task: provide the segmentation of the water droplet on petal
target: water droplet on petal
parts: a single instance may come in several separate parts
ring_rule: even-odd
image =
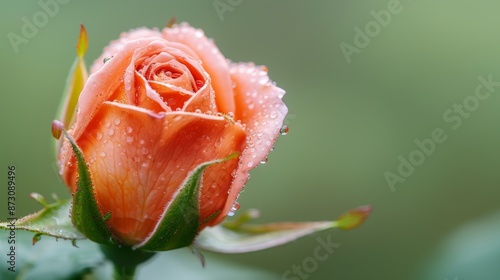
[[[280,134],[283,135],[287,135],[289,131],[289,127],[287,125],[283,125],[281,129],[280,130]]]
[[[128,133],[132,133],[133,130],[132,127],[128,126],[126,128],[126,132]]]
[[[228,213],[228,216],[234,216],[236,211],[240,208],[240,206],[239,202],[236,201],[233,205]]]
[[[127,136],[126,138],[126,142],[128,143],[132,143],[134,140],[135,139],[131,136]]]
[[[260,164],[266,164],[268,162],[268,158],[266,157],[260,161]]]
[[[122,121],[118,118],[117,117],[114,121],[115,126],[116,125],[119,125],[121,122]]]
[[[98,132],[96,136],[97,141],[98,140],[101,140],[103,136],[102,133]]]
[[[204,85],[203,81],[199,80],[196,80],[195,83],[198,89],[199,89]]]
[[[268,83],[269,82],[269,78],[266,76],[262,76],[264,77],[259,78],[259,84],[263,85]]]
[[[278,97],[279,98],[283,98],[285,94],[285,91],[283,90],[279,92]]]
[[[144,147],[141,148],[141,152],[143,155],[147,155],[149,152],[148,148]]]
[[[101,152],[100,155],[101,157],[105,157],[106,155],[106,153],[105,152]]]
[[[109,129],[107,132],[108,135],[111,136],[114,134],[114,129]]]

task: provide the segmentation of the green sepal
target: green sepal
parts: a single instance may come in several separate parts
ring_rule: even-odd
[[[198,233],[200,225],[199,200],[200,194],[201,180],[204,170],[211,165],[223,162],[235,157],[239,154],[235,153],[223,159],[206,162],[197,166],[187,179],[181,188],[174,194],[174,198],[167,206],[157,226],[150,236],[143,242],[135,246],[135,248],[148,251],[166,251],[188,246],[192,244]]]
[[[109,245],[114,245],[117,243],[106,222],[110,217],[110,213],[101,214],[95,198],[91,176],[84,158],[84,156],[72,137],[65,131],[63,132],[70,143],[75,154],[78,168],[78,173],[77,188],[73,195],[73,200],[71,212],[71,218],[74,225],[79,230],[89,239],[97,243]]]
[[[84,59],[84,56],[88,47],[88,38],[86,30],[84,26],[80,24],[80,31],[76,48],[76,55],[77,55],[68,75],[63,93],[64,102],[59,103],[63,106],[59,110],[58,119],[64,123],[65,129],[69,129],[74,121],[74,120],[78,99],[87,79],[88,75]]]
[[[33,240],[33,244],[40,240],[41,236],[44,235],[50,236],[62,239],[75,240],[85,238],[73,225],[69,217],[71,202],[68,200],[60,200],[56,198],[56,201],[52,203],[47,203],[41,195],[32,193],[30,196],[44,206],[44,208],[35,213],[29,215],[18,219],[14,221],[15,230],[22,230],[35,233]],[[0,223],[0,229],[11,230],[12,228],[12,220],[10,221]]]

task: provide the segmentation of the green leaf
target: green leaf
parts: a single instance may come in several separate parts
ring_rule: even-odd
[[[97,245],[87,240],[82,240],[78,242],[78,248],[73,246],[71,241],[58,240],[50,237],[44,238],[33,247],[32,240],[33,234],[26,231],[17,231],[15,234],[15,244],[9,243],[10,231],[0,230],[0,245],[2,255],[0,258],[0,279],[5,280],[30,280],[49,279],[54,280],[85,279],[84,277],[90,274],[94,269],[105,265],[105,260]],[[5,255],[10,253],[10,246],[15,246],[15,258],[14,262],[9,263],[10,257]],[[108,271],[107,278],[99,278],[102,279],[109,279],[110,274]],[[14,271],[8,270],[10,266]]]
[[[196,236],[200,225],[199,202],[201,179],[203,172],[208,166],[234,158],[238,154],[233,154],[228,157],[220,160],[216,160],[204,163],[195,168],[195,169],[187,179],[181,188],[174,194],[174,198],[167,206],[157,226],[151,235],[142,243],[135,247],[143,250],[160,251],[170,250],[188,246],[192,243]]]
[[[349,229],[359,225],[364,220],[371,210],[370,206],[365,206],[350,211],[340,217],[339,221],[305,222],[289,222],[265,224],[247,224],[247,222],[257,218],[259,215],[258,210],[252,209],[245,212],[235,220],[226,222],[218,226],[204,229],[199,235],[195,241],[194,246],[205,250],[223,253],[243,253],[261,250],[281,245],[316,232],[322,231],[333,228]],[[364,218],[359,218],[360,212],[364,213]],[[353,219],[352,215],[356,215]]]
[[[110,217],[110,213],[101,214],[94,195],[92,182],[90,173],[82,153],[70,135],[65,130],[64,133],[71,145],[76,157],[78,168],[78,172],[79,176],[77,182],[77,188],[73,196],[72,212],[71,216],[73,224],[89,239],[100,244],[113,245],[117,243],[110,230],[106,222]]]
[[[72,225],[70,218],[70,209],[71,205],[69,200],[55,200],[57,201],[49,205],[40,194],[32,194],[33,198],[41,203],[44,207],[43,209],[33,214],[26,216],[15,221],[15,228],[18,230],[24,230],[36,233],[40,237],[38,234],[51,236],[64,239],[82,239],[85,237]],[[0,223],[0,228],[3,229],[10,230],[13,221],[6,222]]]

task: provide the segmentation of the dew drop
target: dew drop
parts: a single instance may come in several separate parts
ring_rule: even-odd
[[[135,139],[131,136],[127,136],[126,138],[126,142],[128,143],[132,143],[134,140]]]
[[[101,140],[103,136],[102,133],[98,132],[96,136],[97,141],[98,140]]]
[[[116,125],[119,125],[121,122],[122,121],[118,118],[117,117],[114,121],[115,126]]]
[[[111,136],[114,134],[114,129],[110,128],[112,129],[108,129],[107,133],[110,137]]]
[[[285,94],[285,91],[280,91],[278,95],[278,98],[283,98]]]
[[[196,30],[195,33],[195,37],[200,38],[202,38],[204,35],[203,31],[199,30]]]
[[[139,142],[142,146],[145,142],[142,138]]]
[[[101,157],[105,157],[106,155],[106,153],[105,152],[101,152],[100,155]]]
[[[142,147],[141,150],[141,154],[146,155],[150,152],[149,151],[148,148],[144,147]]]
[[[236,211],[240,208],[240,206],[239,202],[236,201],[233,205],[228,213],[228,216],[234,216]]]
[[[268,162],[268,158],[266,157],[260,161],[260,164],[266,164]]]
[[[259,84],[263,85],[268,83],[269,82],[269,78],[266,76],[262,76],[264,77],[259,78]]]
[[[289,127],[287,125],[283,125],[281,129],[280,130],[280,134],[283,135],[287,135],[289,131]]]
[[[132,127],[128,126],[126,128],[126,132],[128,133],[132,133],[133,130]]]

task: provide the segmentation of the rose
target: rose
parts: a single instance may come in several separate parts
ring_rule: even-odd
[[[199,230],[220,223],[230,212],[248,178],[248,172],[266,157],[278,135],[287,110],[281,99],[285,92],[268,79],[267,68],[249,63],[234,64],[226,60],[212,41],[206,38],[204,33],[185,24],[181,24],[158,31],[142,28],[121,35],[120,39],[111,43],[94,65],[78,99],[77,114],[69,132],[81,150],[88,166],[98,207],[101,213],[112,213],[107,224],[112,233],[122,244],[131,245],[138,244],[153,234],[164,212],[193,171],[202,164],[216,160],[224,160],[206,168],[202,174],[199,201]],[[74,154],[66,139],[59,153],[60,173],[66,184],[75,192],[78,173]]]

